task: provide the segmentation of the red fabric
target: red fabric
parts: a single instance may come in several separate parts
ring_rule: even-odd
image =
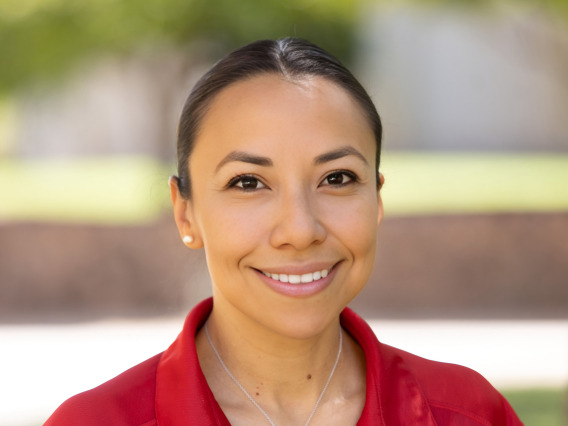
[[[507,402],[479,373],[464,367],[427,360],[378,342],[372,330],[357,314],[346,307],[340,318],[342,325],[362,347],[365,354],[367,368],[365,405],[358,426],[397,425],[493,425],[523,425]],[[142,426],[161,425],[165,426],[188,425],[230,425],[214,397],[199,366],[194,337],[207,318],[212,308],[212,299],[207,299],[196,306],[187,317],[183,330],[174,342],[165,352],[150,359],[96,388],[72,397],[59,407],[46,423],[47,426],[58,425],[119,425]]]

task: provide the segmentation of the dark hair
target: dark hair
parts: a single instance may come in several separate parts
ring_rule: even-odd
[[[363,87],[345,66],[337,59],[321,48],[305,40],[294,38],[286,38],[277,40],[264,40],[253,42],[230,53],[219,61],[196,83],[184,105],[180,119],[177,144],[178,170],[178,184],[181,195],[188,200],[191,195],[191,185],[188,162],[194,147],[200,124],[215,95],[231,84],[263,74],[278,74],[291,80],[309,76],[319,76],[335,83],[346,90],[358,103],[367,116],[376,139],[376,158],[377,182],[381,148],[382,128],[380,118],[372,101]]]

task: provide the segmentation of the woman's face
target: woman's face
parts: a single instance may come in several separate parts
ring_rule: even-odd
[[[280,334],[302,338],[318,333],[335,321],[343,308],[364,286],[370,274],[375,256],[376,235],[382,212],[376,181],[374,136],[362,110],[344,89],[318,76],[291,83],[276,75],[263,75],[231,85],[216,96],[203,120],[190,161],[192,196],[190,202],[173,195],[176,218],[181,234],[194,236],[193,247],[204,246],[213,285],[215,307],[238,319],[251,320]]]

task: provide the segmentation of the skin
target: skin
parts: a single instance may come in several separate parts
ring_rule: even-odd
[[[364,286],[371,272],[375,255],[376,235],[383,213],[380,190],[376,182],[374,136],[362,110],[346,91],[333,83],[318,77],[289,81],[278,75],[261,75],[229,86],[216,96],[203,120],[190,163],[192,199],[181,198],[175,179],[170,184],[175,219],[181,236],[189,235],[194,239],[188,246],[195,249],[204,247],[213,285],[214,307],[208,322],[210,334],[227,367],[277,424],[304,424],[308,417],[330,373],[339,345],[339,314]],[[365,366],[362,351],[348,334],[342,331],[344,342],[340,364],[310,425],[355,424],[363,408],[365,397]],[[198,356],[207,381],[231,424],[266,424],[266,420],[222,370],[201,329],[196,338]],[[311,294],[291,296],[274,290],[261,272],[300,274],[331,268],[326,286]]]

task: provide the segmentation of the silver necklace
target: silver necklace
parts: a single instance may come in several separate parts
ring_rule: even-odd
[[[263,415],[272,426],[276,426],[276,425],[266,412],[246,390],[230,371],[223,361],[214,344],[213,343],[208,331],[207,321],[205,324],[205,333],[210,345],[222,367],[232,380],[241,390],[252,403]],[[334,374],[340,358],[342,347],[342,338],[341,327],[339,327],[339,346],[334,365],[326,382],[304,426],[309,424],[317,409],[319,404],[323,397]]]

